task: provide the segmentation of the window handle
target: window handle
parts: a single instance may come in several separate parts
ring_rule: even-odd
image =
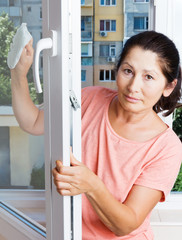
[[[42,91],[41,82],[40,84],[39,67],[39,63],[40,55],[41,51],[46,49],[50,49],[50,57],[53,57],[57,55],[57,32],[52,30],[49,32],[49,36],[48,38],[44,38],[39,40],[36,45],[34,57],[33,70],[33,74],[34,82],[37,93],[41,93]]]

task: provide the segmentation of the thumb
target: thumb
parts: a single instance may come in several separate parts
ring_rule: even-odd
[[[71,150],[70,153],[70,160],[71,166],[78,166],[82,165],[81,162],[76,159],[73,154]]]
[[[61,170],[62,165],[63,166],[62,162],[60,160],[56,160],[56,168],[59,173]]]

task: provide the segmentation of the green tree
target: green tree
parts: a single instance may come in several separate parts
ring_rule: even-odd
[[[182,140],[182,107],[180,107],[176,109],[174,114],[173,129],[177,135],[178,135],[181,140]]]
[[[11,82],[10,71],[7,64],[7,58],[11,43],[15,34],[17,30],[17,28],[15,27],[13,22],[9,19],[8,14],[4,13],[0,16],[0,105],[11,105],[12,100],[11,97]],[[32,81],[33,79],[32,69],[29,70],[28,77],[29,87],[30,91],[30,95],[35,104],[43,103],[42,102],[42,94],[37,95]]]

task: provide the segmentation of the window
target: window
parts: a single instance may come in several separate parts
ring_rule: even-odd
[[[148,28],[148,17],[134,17],[134,30],[147,30]]]
[[[100,31],[109,31],[107,32],[111,31],[109,32],[115,32],[116,30],[116,20],[100,20]]]
[[[134,0],[135,3],[142,3],[149,2],[149,0]]]
[[[115,71],[113,70],[100,70],[100,81],[115,81]]]
[[[40,7],[40,19],[42,19],[42,7]]]
[[[85,5],[85,0],[81,0],[81,5]]]
[[[86,81],[86,70],[81,70],[81,81]]]
[[[92,40],[92,17],[90,16],[82,16],[81,19],[81,36],[82,40]]]
[[[100,45],[99,48],[99,52],[100,52],[99,56],[102,57],[106,57],[110,56],[115,57],[116,55],[116,45],[114,44],[110,44],[112,45]]]
[[[8,5],[7,0],[1,0],[0,3],[0,7],[7,7]]]
[[[116,6],[116,0],[100,0],[100,5],[103,6]]]
[[[88,56],[88,44],[81,44],[81,56]]]
[[[28,12],[31,12],[31,6],[28,6],[27,9]]]
[[[15,2],[14,4],[14,0],[9,0],[9,6],[14,6]]]

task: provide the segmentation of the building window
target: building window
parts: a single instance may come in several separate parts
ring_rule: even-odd
[[[8,5],[7,0],[1,0],[0,3],[0,7],[7,7]]]
[[[88,56],[88,44],[81,44],[81,56]]]
[[[40,19],[42,19],[42,7],[40,7]]]
[[[108,45],[100,45],[99,47],[100,57],[106,57],[110,56],[115,57],[116,55],[116,46],[115,44],[112,44]]]
[[[81,81],[86,81],[86,70],[81,70]]]
[[[100,0],[100,5],[103,6],[116,6],[116,0]]]
[[[134,30],[147,30],[148,28],[148,17],[134,17]]]
[[[149,2],[149,0],[134,0],[135,3],[142,3]]]
[[[113,70],[100,70],[100,81],[115,81],[115,71]]]
[[[14,0],[9,0],[9,6],[14,6]]]
[[[81,19],[81,36],[82,40],[92,40],[92,17],[90,16],[82,16]]]
[[[28,6],[27,9],[28,12],[31,12],[31,6]]]
[[[85,5],[85,0],[81,0],[81,5]]]
[[[113,32],[111,31],[115,32],[116,30],[116,20],[100,20],[100,31],[108,31]]]

